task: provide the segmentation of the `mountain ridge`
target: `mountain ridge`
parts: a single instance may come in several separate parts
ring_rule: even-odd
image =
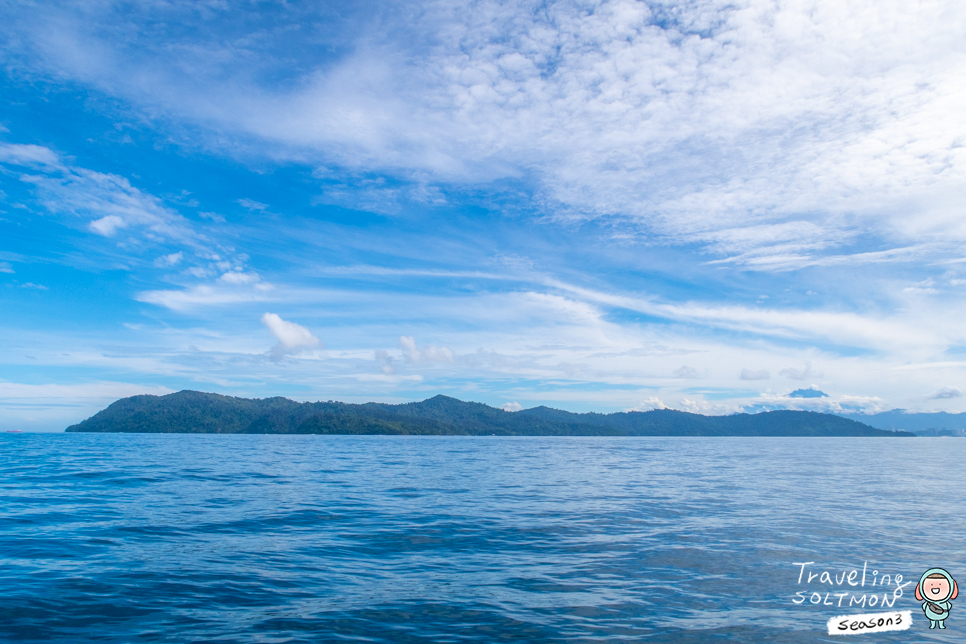
[[[86,420],[66,428],[67,432],[146,433],[410,434],[417,435],[593,436],[597,435],[636,436],[914,436],[910,433],[881,430],[837,415],[798,411],[777,411],[726,416],[708,416],[666,409],[643,412],[575,413],[542,406],[511,413],[482,403],[461,401],[441,394],[423,401],[399,404],[375,403],[353,404],[333,401],[300,403],[283,397],[252,399],[186,390],[161,396],[141,395],[121,399]]]
[[[920,435],[956,435],[966,432],[966,412],[955,413],[943,412],[912,412],[902,409],[893,409],[888,411],[871,414],[840,412],[835,414],[879,429],[908,431]]]

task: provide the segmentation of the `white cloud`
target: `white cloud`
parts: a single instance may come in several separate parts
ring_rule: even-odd
[[[253,272],[231,271],[223,274],[218,280],[227,284],[238,285],[253,284],[260,281],[260,276]]]
[[[938,294],[939,292],[935,287],[935,280],[930,278],[922,281],[915,285],[907,287],[903,289],[904,292],[912,294],[927,295]]]
[[[49,290],[47,286],[41,284],[37,284],[32,282],[27,282],[21,285],[22,288],[41,290],[45,290],[43,291]]]
[[[235,201],[240,205],[245,208],[251,210],[265,211],[269,206],[266,204],[245,198]]]
[[[663,401],[656,397],[651,396],[645,399],[633,408],[625,409],[629,412],[635,411],[638,412],[643,412],[658,409],[666,409],[667,407]]]
[[[742,369],[739,376],[740,380],[766,380],[770,378],[770,373],[766,370],[755,371],[748,369]]]
[[[779,375],[789,379],[798,380],[804,380],[818,374],[813,373],[811,364],[807,363],[802,369],[790,368],[786,368],[779,371]]]
[[[89,223],[90,228],[99,234],[108,237],[113,236],[116,231],[129,225],[124,219],[116,215],[109,215],[93,221]]]
[[[739,412],[741,407],[734,402],[714,402],[706,400],[702,398],[694,399],[683,397],[675,407],[691,413],[707,415],[721,415]]]
[[[180,252],[173,253],[159,257],[154,262],[155,266],[162,267],[170,267],[178,265],[183,259],[183,252],[179,251]]]
[[[934,399],[934,400],[958,398],[963,396],[964,392],[958,387],[954,387],[946,386],[929,396],[929,399]]]
[[[517,412],[523,409],[522,405],[520,403],[513,401],[515,402],[508,402],[498,407],[501,409],[508,412]]]
[[[452,363],[454,360],[454,354],[449,348],[443,347],[436,347],[432,345],[422,349],[418,349],[414,338],[410,336],[400,336],[398,346],[407,362],[416,364],[424,362],[437,363]]]
[[[0,262],[0,273],[14,273],[14,270],[9,262]]]
[[[305,350],[319,346],[320,342],[308,329],[298,324],[284,320],[275,313],[265,313],[261,318],[262,323],[266,326],[279,342],[270,352],[273,359],[280,360],[287,355],[297,354]]]
[[[698,370],[689,366],[685,365],[678,368],[673,372],[673,376],[677,378],[692,379],[700,378],[701,374]]]

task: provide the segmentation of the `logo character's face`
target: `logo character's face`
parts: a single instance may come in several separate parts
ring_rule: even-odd
[[[923,584],[923,596],[928,600],[941,601],[946,599],[950,593],[950,584],[946,578],[927,578]]]

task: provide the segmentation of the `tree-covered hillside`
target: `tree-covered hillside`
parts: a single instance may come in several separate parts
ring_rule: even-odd
[[[183,391],[163,396],[142,395],[121,399],[85,421],[67,428],[67,432],[219,433],[356,434],[491,435],[531,435],[585,436],[598,435],[640,436],[913,436],[907,432],[884,431],[838,416],[811,412],[777,411],[751,415],[707,416],[671,410],[604,414],[592,413],[579,414],[542,407],[511,413],[481,403],[467,402],[440,395],[421,402],[396,405],[378,403],[352,404],[337,402],[299,403],[285,398],[247,399],[193,391]]]

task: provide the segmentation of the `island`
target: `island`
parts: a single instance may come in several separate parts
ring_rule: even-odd
[[[323,402],[297,402],[283,397],[248,399],[195,391],[182,391],[162,396],[142,395],[120,399],[88,419],[65,429],[69,432],[270,434],[357,434],[515,436],[717,436],[912,437],[913,433],[877,429],[856,421],[829,414],[788,410],[721,416],[709,416],[667,409],[609,413],[574,413],[541,406],[514,412],[440,395],[418,402],[404,404]]]

